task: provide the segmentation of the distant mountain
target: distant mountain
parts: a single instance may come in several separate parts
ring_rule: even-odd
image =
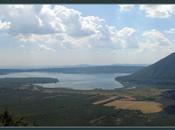
[[[112,65],[125,66],[143,66],[144,67],[149,65],[147,64],[112,64]]]
[[[37,71],[38,72],[46,72],[59,73],[76,74],[88,74],[105,73],[133,73],[141,69],[142,68],[144,67],[140,66],[127,66],[111,65],[106,65],[102,66],[88,66],[80,67],[60,68],[48,68],[34,69],[24,70],[28,72],[33,72]]]
[[[9,69],[18,70],[22,70],[37,69],[43,69],[58,68],[74,68],[87,67],[91,67],[106,66],[132,66],[130,67],[134,66],[139,67],[137,66],[141,67],[148,66],[145,64],[101,64],[97,65],[93,64],[76,64],[74,65],[58,65],[60,66],[56,65],[51,65],[35,66],[4,66],[0,67],[0,70],[11,70]]]
[[[124,84],[157,84],[164,85],[175,84],[175,53],[173,53],[171,54],[157,62],[149,66],[145,67],[142,69],[128,76],[118,77],[117,76],[116,80],[119,81]]]
[[[133,73],[143,68],[143,66],[127,66],[113,65],[109,65],[93,66],[81,65],[81,68],[80,66],[68,67],[51,68],[43,68],[27,69],[0,69],[0,74],[4,74],[20,72],[44,72],[57,73],[74,74],[89,74],[106,73]]]

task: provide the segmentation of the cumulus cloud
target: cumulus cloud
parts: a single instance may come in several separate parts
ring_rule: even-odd
[[[42,28],[39,27],[39,22],[37,14],[33,8],[33,6],[31,5],[26,5],[28,6],[22,5],[0,5],[0,19],[5,21],[9,21],[11,22],[11,26],[8,32],[14,34],[22,34],[39,33],[43,33],[50,32],[48,29],[47,31]]]
[[[112,49],[121,48],[126,48],[132,45],[132,44],[129,45],[128,43],[134,42],[132,37],[136,29],[132,28],[126,27],[119,29],[115,27],[107,25],[105,20],[99,17],[93,16],[82,16],[81,12],[61,5],[34,5],[36,6],[30,5],[0,5],[0,18],[4,21],[10,21],[10,27],[8,30],[9,35],[15,36],[19,39],[24,42],[39,42],[43,44],[55,44],[55,47],[72,48],[82,48],[80,47],[89,48],[114,48]],[[45,50],[50,50],[44,46],[40,46],[40,48],[45,48]]]
[[[122,49],[129,48],[136,48],[137,46],[137,41],[135,36],[136,29],[129,27],[124,27],[119,30],[115,31],[111,34],[114,34],[110,36],[113,36],[111,37],[113,40],[113,42],[119,45],[121,49],[124,48]]]
[[[146,14],[146,17],[155,18],[168,18],[173,15],[175,14],[175,5],[140,5],[140,7],[139,7],[142,12],[143,10]]]
[[[62,33],[67,33],[67,34],[72,36],[77,37],[87,36],[94,33],[92,28],[91,30],[91,26],[87,26],[84,24],[90,23],[88,24],[93,24],[92,22],[100,21],[102,20],[97,17],[90,16],[86,17],[82,17],[80,12],[76,10],[67,8],[61,5],[45,5],[41,6],[23,5],[0,5],[0,18],[3,20],[7,20],[11,22],[11,27],[9,31],[9,33],[18,34],[41,34]]]
[[[98,28],[98,23],[104,22],[104,20],[97,17],[91,16],[83,17],[79,11],[72,9],[67,8],[63,6],[59,5],[52,6],[52,5],[35,6],[29,5],[0,5],[0,18],[3,20],[7,20],[11,22],[11,27],[9,31],[9,33],[17,34],[21,35],[38,34],[42,34],[61,33],[65,33],[73,37],[78,37],[87,36],[93,34],[97,27]]]
[[[109,48],[114,49],[135,48],[140,48],[140,50],[149,49],[153,50],[157,48],[166,47],[172,46],[172,42],[162,33],[156,30],[144,32],[142,36],[136,33],[137,29],[130,27],[125,27],[118,29],[116,27],[107,25],[106,21],[104,19],[94,16],[82,16],[81,12],[61,5],[35,5],[37,6],[29,5],[0,5],[0,30],[4,29],[8,30],[9,35],[15,36],[23,42],[39,42],[38,47],[43,50],[50,50],[58,48]],[[153,17],[164,18],[169,16],[173,14],[173,6],[167,5],[141,5],[140,9],[146,12],[147,17]],[[127,11],[132,9],[134,5],[119,5],[122,11]],[[169,33],[174,31],[173,27],[172,29],[168,30]],[[51,43],[53,48],[48,47]],[[141,37],[138,42],[139,37]]]
[[[105,21],[104,20],[94,16],[89,16],[83,17],[79,11],[61,6],[60,5],[54,6],[44,5],[41,9],[40,14],[40,18],[43,19],[43,23],[48,23],[56,30],[58,30],[69,35],[73,37],[82,37],[91,35],[95,33],[96,29],[97,27],[98,29],[98,25]]]
[[[144,32],[142,36],[142,40],[140,41],[139,46],[142,51],[146,49],[154,51],[159,51],[163,49],[164,50],[171,51],[169,50],[174,49],[174,45],[164,34],[157,30],[154,29],[149,31]]]
[[[143,32],[142,28],[138,28],[138,30],[134,27],[132,27],[133,24],[128,23],[127,19],[121,19],[127,21],[120,24],[120,20],[118,26],[110,26],[105,19],[95,16],[86,16],[79,11],[74,9],[69,8],[62,5],[0,5],[0,32],[2,40],[5,43],[9,43],[9,36],[12,40],[11,41],[15,47],[17,46],[16,50],[24,50],[25,53],[30,51],[34,54],[39,54],[38,60],[42,57],[44,60],[46,56],[41,54],[53,54],[57,58],[58,54],[61,55],[64,53],[70,56],[66,58],[69,62],[71,54],[76,53],[75,57],[81,57],[85,63],[88,56],[91,61],[92,57],[93,56],[97,55],[94,61],[98,62],[98,59],[103,59],[100,61],[104,62],[116,59],[124,59],[130,62],[134,62],[134,57],[136,57],[140,54],[149,54],[149,56],[153,54],[159,55],[164,49],[167,54],[175,49],[174,42],[174,36],[175,30],[173,27],[162,32],[158,30],[154,29]],[[136,7],[137,11],[143,11],[146,17],[155,18],[167,18],[174,15],[174,5],[141,5]],[[130,11],[135,5],[119,5],[121,11]],[[122,54],[126,56],[124,58],[120,58]],[[145,22],[149,22],[150,19],[146,19]],[[129,59],[126,58],[129,56],[133,57]],[[72,50],[72,53],[67,54]],[[79,55],[81,51],[82,56]],[[8,37],[4,37],[3,35],[8,36]],[[82,55],[86,53],[86,56]],[[105,58],[106,54],[108,57]],[[142,63],[142,58],[140,60]],[[79,58],[76,60],[79,61]],[[114,56],[119,55],[116,57]],[[106,61],[102,60],[105,59]]]
[[[122,4],[124,5],[117,5],[120,7],[120,11],[124,11],[127,12],[131,10],[134,6],[135,5],[126,4]]]
[[[122,29],[118,31],[118,35],[121,36],[131,36],[136,30],[133,28],[126,27],[122,28]]]

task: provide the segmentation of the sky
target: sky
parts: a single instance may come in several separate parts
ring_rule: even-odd
[[[118,4],[92,4],[80,4],[40,5],[16,5],[0,5],[0,67],[19,66],[52,66],[86,64],[96,65],[119,64],[151,64],[175,51],[175,5],[161,5],[125,4],[120,5]]]

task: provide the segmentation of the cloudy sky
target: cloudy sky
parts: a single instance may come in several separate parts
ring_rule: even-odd
[[[33,66],[62,65],[89,64],[150,64],[175,51],[175,5],[152,5],[147,5],[0,5],[0,67],[9,66]]]

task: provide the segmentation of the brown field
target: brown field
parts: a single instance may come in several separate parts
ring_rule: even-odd
[[[143,112],[144,113],[156,113],[162,111],[162,107],[160,106],[163,106],[159,103],[158,103],[151,101],[132,101],[120,100],[117,100],[110,102],[106,104],[103,105],[105,106],[114,107],[116,109],[120,109],[135,110],[139,110]]]
[[[165,89],[149,88],[139,88],[135,89],[122,89],[118,91],[114,91],[116,92],[112,94],[114,95],[109,95],[105,98],[107,99],[99,100],[93,103],[95,105],[101,105],[109,107],[112,107],[116,109],[135,110],[139,110],[143,112],[144,113],[155,113],[160,112],[165,108],[170,105],[174,105],[175,104],[175,100],[173,99],[168,98],[162,95],[162,92],[164,92],[168,90],[169,89]]]

